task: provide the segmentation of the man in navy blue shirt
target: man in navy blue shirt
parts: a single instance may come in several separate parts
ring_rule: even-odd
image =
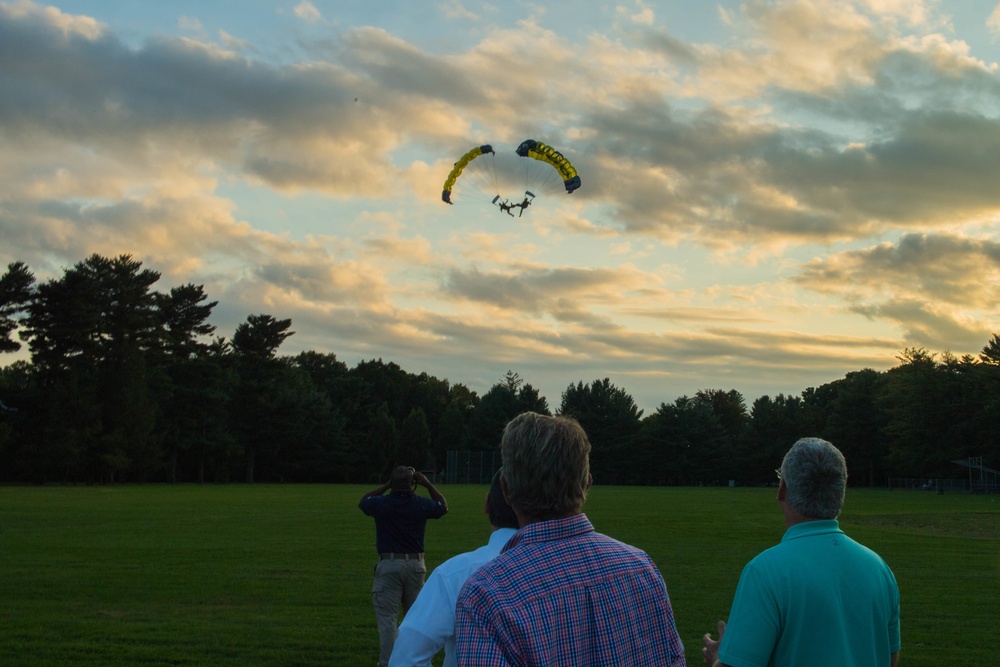
[[[376,526],[376,545],[379,557],[375,570],[372,596],[380,637],[380,667],[387,667],[396,637],[400,610],[405,615],[421,590],[426,573],[424,558],[424,540],[426,520],[443,517],[448,511],[447,500],[427,478],[424,474],[410,467],[399,466],[393,470],[390,481],[364,495],[358,505],[365,514],[374,518]],[[426,486],[431,498],[420,497],[414,492],[417,485]]]

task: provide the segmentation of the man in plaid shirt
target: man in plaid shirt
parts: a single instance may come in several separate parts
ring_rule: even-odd
[[[471,576],[462,589],[457,604],[456,653],[462,667],[553,666],[686,666],[664,579],[650,557],[641,550],[594,531],[582,509],[591,481],[589,470],[590,443],[583,429],[574,419],[524,413],[506,426],[501,443],[503,491],[521,526],[498,557]]]

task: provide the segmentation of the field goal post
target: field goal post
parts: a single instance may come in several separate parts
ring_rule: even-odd
[[[501,466],[501,456],[499,451],[448,450],[447,455],[445,478],[447,484],[489,484],[494,474]]]

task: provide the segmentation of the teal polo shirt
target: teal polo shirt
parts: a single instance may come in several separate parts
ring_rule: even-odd
[[[779,544],[761,553],[746,565],[741,575],[719,652],[719,661],[733,667],[868,667],[889,665],[890,654],[900,650],[899,590],[894,575],[879,555],[845,535],[836,520],[819,520],[796,524],[788,529]]]

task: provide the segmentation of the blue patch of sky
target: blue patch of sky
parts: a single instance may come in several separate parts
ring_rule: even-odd
[[[1000,35],[988,29],[987,22],[993,12],[998,6],[996,0],[987,1],[981,0],[949,0],[942,4],[942,11],[951,16],[955,31],[955,36],[969,43],[975,56],[982,58],[988,62],[995,61],[1000,54]]]
[[[249,223],[253,228],[287,236],[295,241],[302,241],[311,235],[342,235],[347,233],[351,224],[364,209],[362,200],[343,201],[315,193],[302,193],[286,195],[268,188],[238,180],[230,180],[219,184],[216,194],[233,202],[235,206],[233,213],[234,219]]]

